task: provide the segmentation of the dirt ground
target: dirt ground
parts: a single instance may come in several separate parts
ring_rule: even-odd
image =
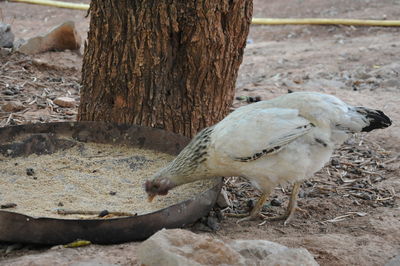
[[[219,239],[265,239],[278,242],[291,247],[306,247],[321,265],[383,265],[393,257],[400,254],[400,210],[399,203],[400,181],[399,177],[400,133],[400,68],[399,38],[400,28],[332,26],[252,26],[244,58],[237,81],[236,96],[259,96],[265,100],[292,91],[318,91],[335,95],[349,103],[380,109],[393,119],[393,124],[390,128],[373,132],[356,138],[357,142],[364,138],[365,147],[360,147],[361,155],[378,150],[377,156],[365,155],[365,160],[375,161],[379,158],[378,167],[363,173],[362,180],[380,176],[364,190],[376,192],[372,198],[358,197],[339,188],[344,184],[336,182],[328,168],[322,169],[313,180],[303,186],[305,192],[319,184],[326,184],[327,193],[304,194],[299,200],[299,206],[308,213],[298,212],[290,225],[284,227],[282,222],[270,222],[260,225],[261,221],[245,222],[236,225],[236,219],[230,218],[222,220],[219,231],[208,233]],[[29,56],[16,54],[0,57],[0,105],[10,100],[18,99],[28,108],[12,115],[0,110],[0,126],[33,122],[75,120],[76,108],[59,108],[50,101],[58,96],[69,96],[79,101],[81,54],[67,51]],[[400,0],[390,0],[322,1],[318,0],[272,1],[254,0],[254,17],[313,17],[336,18],[394,19],[400,18]],[[11,24],[17,39],[24,39],[47,32],[51,28],[67,20],[73,20],[81,36],[85,39],[88,28],[88,19],[84,17],[87,12],[4,2],[0,2],[1,20]],[[281,207],[271,207],[272,212],[281,212],[288,201],[288,191],[277,187],[275,196],[284,203]],[[6,264],[10,258],[14,260],[22,254],[39,252],[26,249],[22,251],[0,254],[0,259]],[[93,247],[76,252],[87,257],[104,251],[107,247]],[[120,249],[134,251],[137,243],[120,245]],[[235,100],[234,107],[246,104],[243,100]],[[125,266],[134,263],[124,259],[119,262]],[[339,168],[342,174],[348,168]],[[5,95],[4,90],[12,91]],[[343,161],[339,155],[338,160]]]

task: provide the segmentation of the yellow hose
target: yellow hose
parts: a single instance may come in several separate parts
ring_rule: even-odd
[[[88,4],[76,3],[65,2],[61,1],[43,0],[11,0],[11,2],[19,2],[33,4],[49,6],[64,8],[82,10],[87,10],[89,9],[89,5]]]
[[[344,25],[365,26],[400,26],[400,20],[372,20],[350,19],[335,19],[313,18],[290,19],[270,18],[252,18],[252,24],[267,25],[300,25],[304,24],[325,25]]]
[[[312,25],[343,25],[366,26],[400,26],[400,20],[371,20],[349,19],[335,19],[313,18],[287,19],[273,18],[252,18],[252,24],[261,25],[305,25],[303,24]],[[65,2],[61,1],[43,0],[9,0],[12,2],[21,2],[25,3],[43,5],[64,8],[83,10],[87,10],[89,8],[89,4],[84,4]]]

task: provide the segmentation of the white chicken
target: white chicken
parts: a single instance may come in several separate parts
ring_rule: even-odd
[[[288,181],[294,184],[287,211],[280,219],[290,220],[296,207],[297,195],[302,181],[311,177],[327,163],[335,148],[340,145],[353,133],[372,130],[391,126],[391,121],[383,112],[362,107],[353,107],[330,95],[312,92],[297,92],[278,97],[271,100],[259,102],[238,108],[214,126],[203,129],[181,152],[171,163],[157,173],[144,184],[150,200],[157,195],[166,195],[170,189],[180,185],[202,179],[220,176],[241,176],[247,178],[257,188],[261,191],[262,195],[246,219],[252,219],[258,217],[260,211],[273,189],[278,185]]]

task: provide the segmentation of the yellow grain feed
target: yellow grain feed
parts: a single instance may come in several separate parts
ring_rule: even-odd
[[[216,180],[206,180],[184,185],[170,191],[167,196],[158,196],[150,204],[143,188],[144,182],[159,169],[172,160],[175,156],[149,150],[105,144],[85,143],[79,143],[73,147],[48,155],[33,155],[13,158],[0,155],[0,204],[15,203],[16,207],[4,210],[21,213],[35,217],[46,217],[70,219],[83,218],[97,218],[97,215],[61,215],[57,213],[57,209],[71,210],[82,212],[100,212],[104,210],[111,212],[121,212],[142,215],[170,206],[190,198],[208,189],[214,184]]]

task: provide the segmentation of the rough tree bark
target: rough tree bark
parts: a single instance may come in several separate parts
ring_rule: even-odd
[[[83,61],[81,99],[78,116],[78,120],[108,121],[143,125],[161,128],[191,137],[201,129],[222,119],[229,111],[233,98],[238,69],[241,63],[252,14],[252,0],[200,0],[196,1],[176,0],[153,1],[149,0],[92,0],[90,8],[90,28]]]

